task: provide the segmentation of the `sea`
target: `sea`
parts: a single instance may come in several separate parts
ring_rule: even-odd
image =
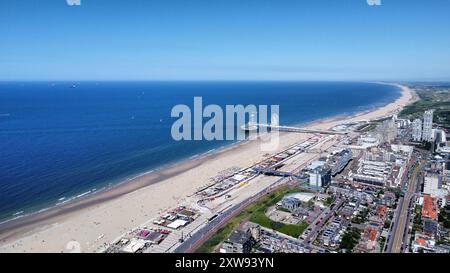
[[[401,91],[396,87],[384,84],[357,82],[289,82],[267,81],[238,81],[104,82],[0,82],[0,222],[45,210],[54,206],[103,190],[139,175],[236,144],[237,140],[219,140],[175,141],[171,135],[171,128],[177,118],[171,117],[171,109],[177,105],[186,105],[192,108],[195,96],[202,97],[203,106],[214,104],[224,107],[228,105],[279,105],[279,124],[284,125],[301,125],[317,120],[338,115],[348,115],[386,105],[401,96]]]

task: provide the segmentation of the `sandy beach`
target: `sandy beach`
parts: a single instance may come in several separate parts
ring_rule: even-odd
[[[247,142],[229,147],[216,153],[185,161],[179,164],[144,175],[106,191],[36,214],[17,219],[0,225],[0,252],[67,252],[67,242],[78,241],[83,252],[95,252],[102,244],[110,242],[125,232],[157,216],[164,210],[182,203],[199,188],[209,183],[210,179],[215,176],[221,171],[233,167],[247,167],[263,159],[267,152],[260,149],[260,140]],[[348,117],[335,117],[311,123],[305,127],[317,129],[329,129],[340,124],[383,117],[400,109],[412,101],[413,93],[407,86],[397,85],[402,91],[402,95],[396,101],[372,111],[361,113]],[[311,134],[295,133],[281,133],[279,151],[308,138]]]

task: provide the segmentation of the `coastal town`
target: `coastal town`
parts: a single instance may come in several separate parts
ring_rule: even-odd
[[[450,252],[450,0],[327,0],[239,1],[221,0],[171,1],[5,0],[0,2],[0,251],[8,269],[44,265],[45,270],[102,270],[109,266],[124,272],[134,265],[149,265],[147,270],[175,273],[193,272],[286,272],[306,270],[360,272],[372,269],[404,272],[440,270]]]
[[[43,250],[69,252],[146,253],[188,253],[192,252],[243,253],[324,253],[333,252],[387,253],[450,252],[449,236],[449,219],[450,143],[447,139],[449,126],[448,112],[449,90],[447,86],[411,85],[397,85],[402,91],[402,96],[396,101],[385,106],[349,117],[339,117],[313,123],[300,130],[290,127],[280,133],[280,149],[273,153],[261,152],[258,140],[244,143],[220,152],[191,160],[175,167],[176,175],[170,175],[167,169],[164,181],[130,191],[119,198],[80,210],[70,217],[56,216],[46,222],[28,226],[21,224],[23,233],[4,233],[8,240],[2,239],[1,252],[34,252]],[[122,190],[163,174],[156,172],[140,177],[115,190]],[[105,198],[114,193],[114,189],[94,197]]]
[[[356,121],[337,125],[331,129],[337,134],[312,134],[304,141],[290,146],[278,153],[271,155],[267,154],[263,160],[244,168],[234,167],[221,172],[211,179],[208,184],[200,188],[180,206],[161,212],[159,217],[151,220],[119,237],[109,244],[105,244],[101,251],[112,252],[175,252],[270,253],[278,252],[297,253],[353,252],[366,253],[417,253],[421,252],[450,253],[450,144],[447,140],[448,129],[434,114],[437,109],[427,109],[414,119],[401,118],[402,112],[397,111],[375,120]]]

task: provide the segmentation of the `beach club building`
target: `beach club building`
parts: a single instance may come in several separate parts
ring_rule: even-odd
[[[324,161],[318,160],[320,161],[315,161],[311,163],[308,167],[307,172],[309,176],[309,186],[317,188],[328,186],[331,182],[331,171],[330,167],[326,164],[326,161]]]
[[[304,192],[299,192],[301,193],[293,193],[285,195],[281,201],[281,206],[286,209],[290,211],[293,211],[298,208],[303,204],[305,204],[314,199],[315,195],[316,194]]]

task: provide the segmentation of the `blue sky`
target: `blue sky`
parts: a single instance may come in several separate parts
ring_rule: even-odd
[[[65,0],[5,0],[0,2],[0,80],[450,80],[450,0],[382,0],[382,6],[368,6],[365,0],[137,0],[124,1],[104,0],[81,0],[81,6],[68,6]]]

